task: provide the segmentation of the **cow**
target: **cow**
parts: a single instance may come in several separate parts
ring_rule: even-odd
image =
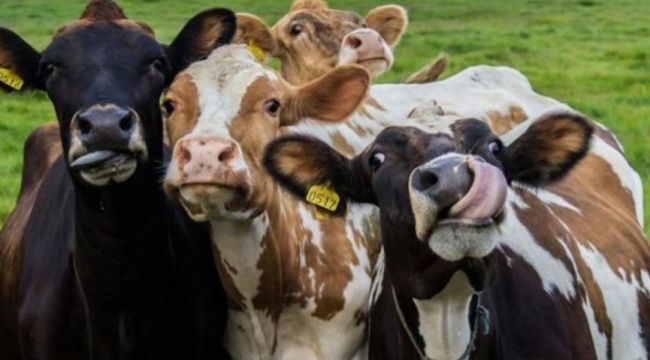
[[[596,125],[574,111],[554,111],[526,122],[499,139],[482,120],[460,119],[440,132],[427,132],[415,127],[386,127],[362,153],[350,159],[318,139],[297,133],[275,139],[267,148],[263,162],[269,173],[298,199],[304,199],[311,186],[326,186],[343,201],[374,204],[380,208],[382,249],[373,284],[369,325],[369,359],[647,359],[650,351],[650,250],[635,212],[630,194],[607,159],[622,157],[615,143]]]
[[[162,92],[176,74],[193,61],[206,57],[215,47],[228,43],[235,33],[235,15],[230,10],[218,8],[206,10],[191,18],[169,46],[156,42],[149,26],[127,19],[121,8],[111,0],[92,0],[86,7],[79,19],[59,29],[46,49],[39,53],[12,31],[0,27],[0,63],[22,78],[27,86],[46,91],[56,111],[63,151],[47,172],[35,196],[33,209],[17,208],[13,213],[27,217],[23,236],[16,237],[4,228],[2,235],[2,288],[0,352],[6,358],[219,358],[228,357],[219,342],[226,324],[225,296],[212,260],[207,227],[192,222],[178,206],[169,202],[160,186],[165,160],[162,123],[159,101]]]
[[[238,14],[238,28],[235,43],[251,44],[259,48],[259,58],[265,59],[271,56],[280,59],[281,76],[294,85],[299,85],[319,77],[335,66],[347,64],[358,64],[365,67],[375,79],[390,69],[394,59],[392,49],[397,45],[407,25],[407,13],[403,7],[395,5],[380,6],[371,10],[364,19],[352,12],[332,9],[322,0],[297,0],[292,5],[288,13],[270,28],[259,18],[251,14],[242,13]],[[436,80],[448,65],[448,55],[441,53],[437,58],[407,79],[406,83],[424,83]]]
[[[329,212],[307,207],[279,189],[261,168],[261,152],[264,145],[280,134],[289,132],[308,133],[326,142],[348,156],[359,154],[385,126],[403,123],[410,113],[414,124],[431,130],[456,121],[463,116],[476,116],[494,128],[509,128],[550,109],[567,110],[568,106],[535,93],[523,75],[509,68],[480,66],[471,68],[440,82],[417,85],[374,85],[366,95],[367,74],[357,67],[348,65],[336,68],[325,76],[298,87],[290,85],[275,72],[259,63],[244,46],[225,46],[216,50],[208,59],[194,64],[176,78],[163,98],[163,105],[170,114],[167,125],[173,152],[164,185],[168,194],[179,201],[194,220],[210,222],[216,264],[230,300],[230,313],[226,344],[235,358],[299,356],[331,358],[349,358],[362,347],[363,320],[357,324],[348,317],[355,312],[361,320],[367,308],[355,301],[369,292],[368,272],[372,272],[378,255],[377,232],[378,214],[369,209],[331,200],[328,205],[340,217],[328,218]],[[605,158],[625,186],[629,198],[630,212],[640,208],[640,182],[637,173],[627,167],[621,151]],[[616,140],[602,129],[604,141],[615,144]],[[425,113],[428,119],[417,119]],[[317,188],[312,199],[319,196]]]

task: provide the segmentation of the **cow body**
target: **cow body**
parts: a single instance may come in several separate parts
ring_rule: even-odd
[[[193,66],[177,77],[164,99],[171,112],[167,129],[175,148],[165,185],[169,194],[180,201],[193,219],[211,223],[216,262],[231,302],[231,314],[226,344],[235,357],[267,356],[277,358],[297,356],[349,357],[361,347],[364,324],[350,325],[368,309],[352,300],[368,296],[368,274],[358,270],[372,271],[377,254],[376,212],[348,204],[327,220],[314,207],[301,204],[267,180],[268,175],[259,169],[262,147],[280,133],[307,133],[324,141],[348,156],[358,153],[386,126],[405,120],[411,112],[413,122],[424,128],[443,129],[464,116],[475,116],[497,128],[507,129],[549,109],[567,109],[566,105],[534,93],[524,76],[509,68],[475,67],[443,81],[427,85],[373,86],[369,96],[352,116],[322,114],[303,104],[317,104],[325,112],[335,111],[329,104],[337,100],[340,108],[349,108],[360,90],[342,81],[336,86],[325,77],[297,88],[287,85],[273,72],[256,63],[243,47],[220,48],[210,58]],[[617,176],[636,174],[626,163],[620,152],[616,151],[606,161],[621,171]],[[636,206],[630,185],[626,195],[631,210]],[[344,102],[336,92],[348,86],[349,98]],[[337,303],[333,312],[323,312],[318,303],[319,298],[327,308]],[[318,257],[310,254],[314,246],[324,246]],[[331,280],[318,285],[325,268]],[[331,283],[338,283],[337,291],[325,292]],[[315,89],[328,89],[315,93],[323,97],[313,100]],[[334,249],[344,249],[349,256],[343,256]],[[613,138],[603,130],[604,138],[611,142]],[[331,333],[345,335],[333,339]],[[304,170],[296,167],[295,172],[301,174]]]
[[[34,199],[33,207],[20,207],[26,226],[8,227],[2,233],[3,276],[2,287],[2,309],[3,337],[0,343],[0,353],[7,358],[143,358],[222,357],[226,355],[214,338],[220,338],[225,326],[225,299],[209,253],[208,229],[190,221],[180,208],[168,202],[159,186],[163,160],[162,121],[158,101],[162,90],[176,72],[232,37],[235,29],[233,12],[223,9],[211,9],[194,17],[170,46],[164,47],[154,39],[148,26],[126,19],[121,8],[111,1],[97,0],[89,3],[80,20],[61,28],[43,53],[38,53],[10,30],[0,29],[4,49],[0,62],[16,71],[28,86],[47,91],[57,113],[63,153],[44,173],[44,177],[23,182],[33,189],[24,194]],[[188,40],[195,36],[201,37],[201,44]]]
[[[383,252],[379,260],[371,297],[369,358],[502,359],[592,358],[607,359],[647,358],[650,314],[647,309],[650,251],[637,218],[632,197],[616,171],[606,160],[622,156],[617,145],[606,132],[574,113],[561,110],[526,122],[506,136],[505,145],[477,120],[457,120],[446,132],[429,134],[413,128],[388,128],[361,154],[350,160],[335,154],[324,143],[297,134],[276,140],[268,148],[265,163],[280,183],[299,196],[312,184],[327,181],[342,198],[378,204],[381,212]],[[299,177],[290,173],[291,168],[307,169]],[[295,158],[296,151],[304,155],[302,162]]]

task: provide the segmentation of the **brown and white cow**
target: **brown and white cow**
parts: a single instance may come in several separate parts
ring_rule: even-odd
[[[264,53],[280,59],[282,76],[291,83],[295,85],[303,84],[324,74],[335,66],[347,64],[358,64],[367,69],[374,78],[386,72],[392,65],[394,58],[392,50],[398,43],[408,23],[406,9],[397,5],[387,5],[374,8],[363,18],[353,12],[329,8],[326,2],[318,0],[295,0],[288,13],[284,16],[269,30],[260,18],[245,14],[238,14],[238,22],[242,21],[243,26],[239,26],[238,33],[247,40],[259,44]],[[435,81],[448,65],[448,55],[440,54],[435,60],[408,78],[407,82],[420,83]],[[234,43],[239,43],[237,38]]]
[[[449,132],[427,133],[413,127],[390,127],[380,133],[375,141],[359,155],[350,160],[321,141],[304,135],[291,135],[274,140],[267,150],[264,162],[271,174],[286,188],[302,199],[313,185],[326,184],[344,200],[376,204],[380,207],[383,250],[373,285],[369,331],[369,359],[647,359],[650,352],[650,250],[634,210],[629,193],[603,155],[618,156],[618,150],[590,121],[570,111],[550,113],[524,124],[504,144],[481,120],[460,120],[451,125]]]
[[[326,122],[340,120],[355,110],[366,94],[370,79],[366,71],[355,65],[340,66],[325,76],[300,87],[294,87],[256,61],[244,46],[229,46],[215,52],[207,59],[192,65],[175,79],[164,98],[166,106],[171,111],[167,124],[174,150],[164,185],[167,193],[179,201],[194,220],[209,222],[214,248],[214,258],[230,301],[229,322],[224,344],[234,358],[346,359],[355,356],[364,340],[370,282],[378,247],[375,222],[376,211],[373,207],[338,204],[336,217],[321,220],[318,213],[278,187],[264,171],[261,163],[263,147],[294,122],[307,118],[314,118]]]

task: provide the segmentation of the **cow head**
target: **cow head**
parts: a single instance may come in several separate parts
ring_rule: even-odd
[[[393,63],[392,47],[397,44],[407,25],[407,13],[402,7],[394,5],[380,6],[370,11],[364,20],[353,12],[330,9],[325,2],[317,0],[296,0],[287,14],[272,27],[271,32],[277,43],[275,54],[281,61],[281,72],[283,77],[293,84],[301,84],[320,76],[335,66],[345,64],[358,64],[364,67],[375,77],[387,71]]]
[[[25,80],[25,87],[45,90],[53,103],[60,127],[64,155],[74,180],[86,185],[97,186],[126,182],[145,165],[149,168],[160,166],[162,158],[162,124],[159,106],[159,95],[176,73],[193,61],[206,57],[213,48],[230,41],[235,30],[235,15],[227,9],[213,9],[202,12],[190,20],[172,43],[168,47],[157,42],[148,26],[127,19],[119,6],[110,0],[95,0],[90,2],[79,20],[59,29],[46,49],[39,53],[12,31],[0,28],[0,67],[8,69]]]
[[[338,121],[353,112],[364,98],[369,85],[369,76],[363,68],[353,65],[338,67],[320,78],[299,87],[290,85],[274,72],[256,61],[253,55],[243,45],[230,45],[218,49],[207,59],[193,64],[177,76],[164,97],[164,105],[170,114],[166,125],[174,151],[164,185],[166,191],[173,198],[178,199],[194,220],[245,219],[255,217],[264,211],[277,195],[276,187],[260,165],[264,146],[278,135],[284,127],[289,126],[304,118],[311,118],[329,122]]]
[[[458,121],[452,125],[452,133],[427,133],[411,127],[390,127],[381,132],[373,143],[351,161],[318,140],[307,136],[291,135],[274,140],[266,150],[264,163],[269,173],[285,187],[303,199],[312,185],[327,184],[343,198],[359,202],[373,203],[379,205],[387,270],[397,291],[414,298],[426,299],[441,291],[454,273],[460,270],[467,274],[471,285],[476,291],[481,289],[487,274],[486,261],[494,248],[499,235],[499,224],[505,218],[504,207],[511,182],[515,182],[529,186],[540,186],[561,178],[585,155],[588,149],[592,128],[587,120],[575,114],[556,113],[537,120],[523,134],[506,147],[484,122],[472,119]]]

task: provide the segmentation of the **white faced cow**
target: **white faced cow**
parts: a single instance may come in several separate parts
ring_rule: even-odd
[[[536,121],[529,121],[508,136],[507,146],[480,120],[458,120],[446,132],[428,133],[409,127],[388,127],[362,153],[350,160],[319,140],[302,135],[292,135],[274,140],[267,150],[264,162],[269,172],[288,190],[302,199],[312,186],[326,184],[342,198],[357,203],[373,203],[380,207],[383,250],[371,299],[369,358],[378,359],[646,359],[650,354],[650,252],[627,188],[607,159],[620,156],[615,142],[582,116],[565,111],[548,114]]]

